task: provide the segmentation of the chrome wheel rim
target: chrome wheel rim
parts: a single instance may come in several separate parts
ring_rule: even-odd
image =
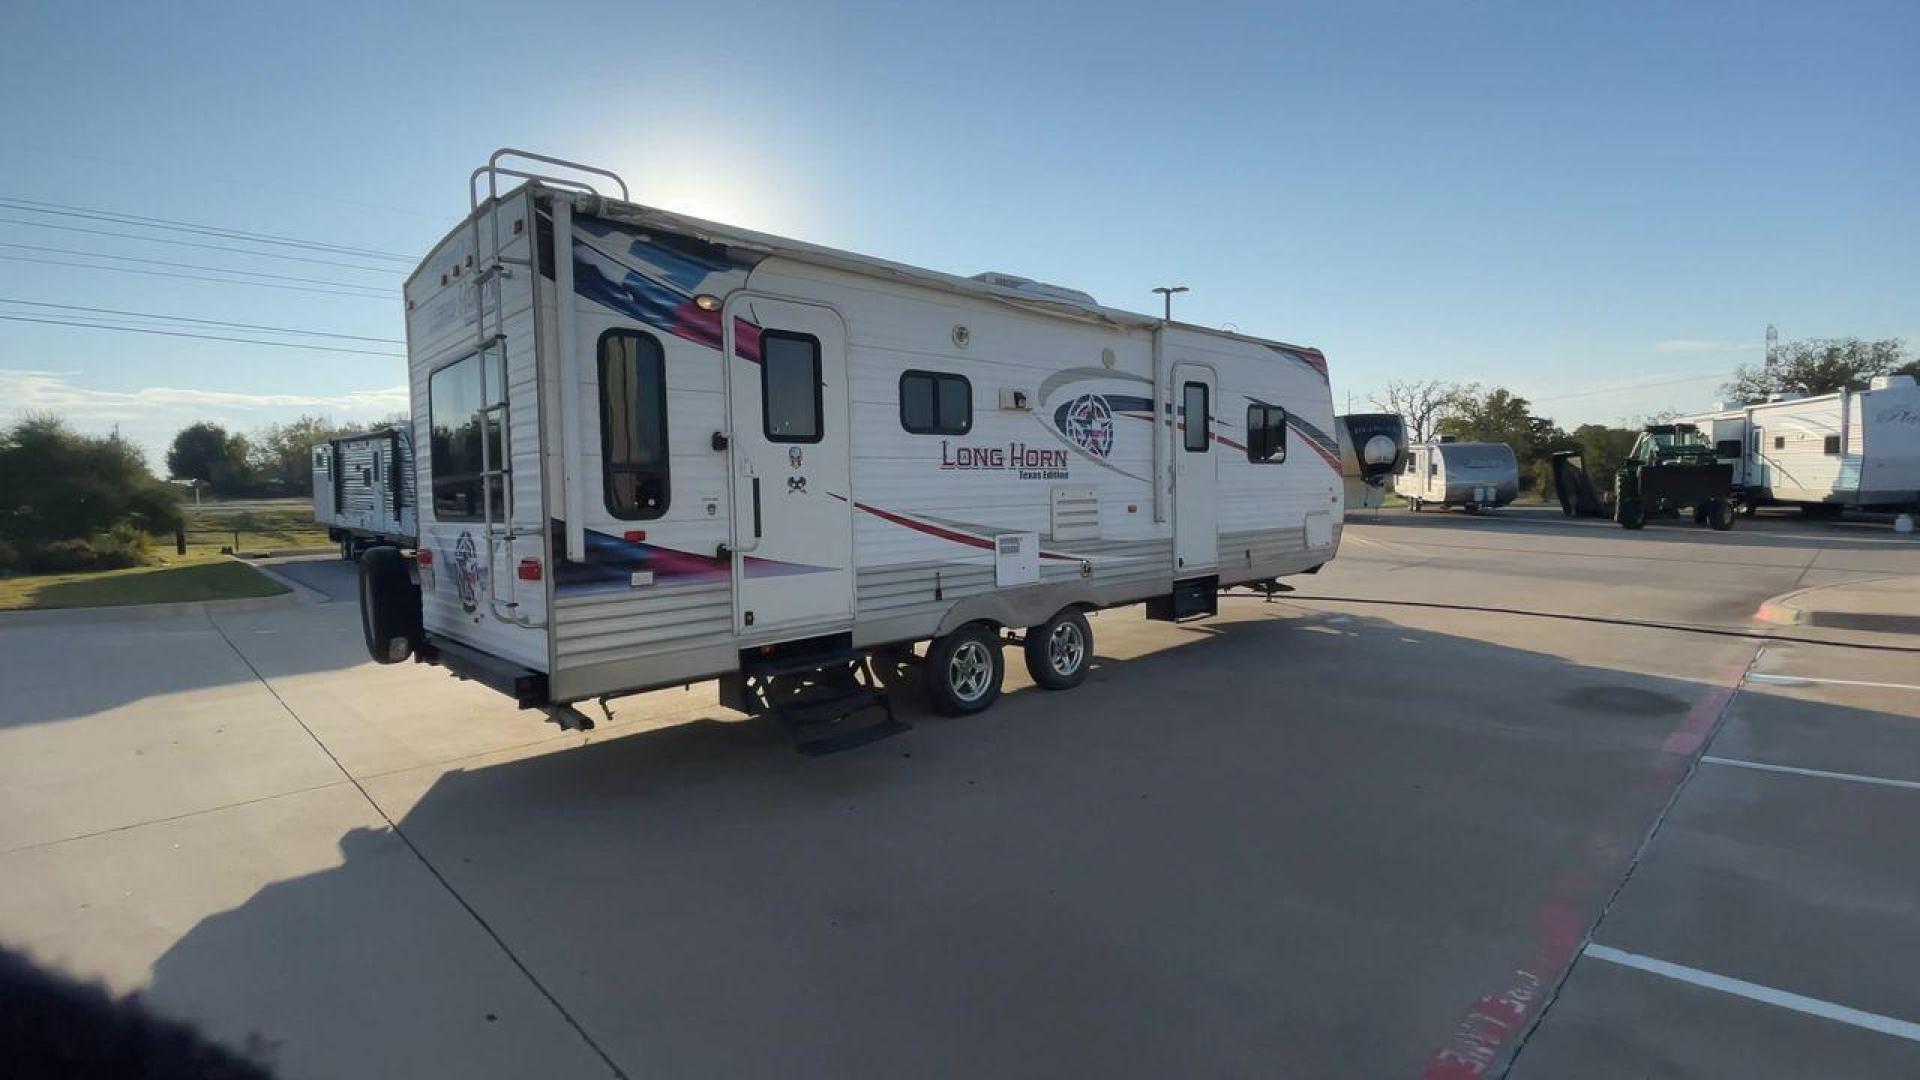
[[[971,703],[978,700],[986,694],[990,685],[993,661],[985,645],[977,641],[966,641],[956,648],[949,664],[949,684],[956,698],[963,702]]]
[[[1078,670],[1085,657],[1085,639],[1076,622],[1061,622],[1049,635],[1047,651],[1049,663],[1055,673],[1062,676],[1069,676]]]

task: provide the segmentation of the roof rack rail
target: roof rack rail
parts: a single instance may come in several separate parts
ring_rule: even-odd
[[[509,176],[581,190],[598,198],[604,198],[601,192],[590,183],[582,180],[510,168],[500,164],[502,158],[508,157],[550,165],[607,178],[619,187],[621,201],[631,201],[627,185],[619,175],[609,170],[546,155],[510,148],[501,148],[490,157],[487,164],[475,169],[470,176],[470,209],[477,209],[481,203],[478,182],[482,175],[488,176],[488,200],[498,199],[498,177]]]

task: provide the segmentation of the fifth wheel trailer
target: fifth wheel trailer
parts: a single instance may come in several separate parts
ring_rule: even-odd
[[[312,448],[314,521],[327,528],[329,539],[340,544],[343,558],[352,559],[364,548],[379,545],[413,546],[416,530],[416,495],[413,462],[413,433],[408,427],[392,427],[336,438]]]
[[[838,749],[900,729],[867,666],[873,655],[921,668],[934,706],[955,714],[987,707],[1001,687],[1003,634],[1017,637],[1041,686],[1062,689],[1083,679],[1094,646],[1086,612],[1145,601],[1150,617],[1181,619],[1212,614],[1219,589],[1313,571],[1336,554],[1344,505],[1326,362],[1320,351],[1104,307],[1085,294],[1004,274],[959,277],[686,217],[634,203],[614,174],[535,155],[516,155],[618,188],[617,200],[582,182],[504,167],[505,150],[473,174],[469,215],[433,249],[405,285],[412,404],[422,505],[413,566],[386,548],[361,564],[369,650],[381,661],[426,660],[502,690],[564,724],[591,724],[575,704],[717,677],[729,706],[781,716],[803,748]],[[861,730],[848,717],[875,708],[888,718]],[[928,641],[924,662],[906,648]],[[503,175],[525,182],[499,193]]]
[[[1836,512],[1844,508],[1899,510],[1920,510],[1920,387],[1910,375],[1874,377],[1866,390],[1804,397],[1794,396],[1682,418],[1711,433],[1720,460],[1732,468],[1734,485],[1744,505],[1797,505],[1809,511]]]
[[[1336,417],[1335,423],[1344,483],[1346,509],[1375,508],[1383,505],[1387,481],[1400,470],[1408,448],[1404,420],[1400,415],[1389,413],[1366,414],[1348,414]]]

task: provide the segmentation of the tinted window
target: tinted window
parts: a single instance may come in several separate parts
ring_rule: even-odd
[[[1208,388],[1204,383],[1187,382],[1183,386],[1184,445],[1186,451],[1205,452],[1209,449],[1210,435],[1210,417]]]
[[[1773,442],[1774,449],[1779,450],[1785,449],[1784,448],[1785,441],[1784,436],[1775,436]]]
[[[902,427],[910,433],[964,435],[971,429],[971,385],[965,377],[948,373],[909,371],[902,375],[900,385]]]
[[[1840,444],[1840,438],[1836,435],[1824,436],[1823,447],[1823,453],[1830,455],[1837,455],[1841,453]]]
[[[484,490],[491,490],[494,519],[504,518],[504,488],[501,475],[505,470],[503,429],[505,420],[502,353],[496,345],[432,373],[429,388],[434,517],[443,521],[480,521],[485,517]]]
[[[628,520],[657,518],[665,513],[670,501],[670,480],[667,441],[667,415],[663,349],[655,337],[630,330],[610,330],[600,337],[598,351],[604,494],[605,506],[614,517]]]
[[[1284,462],[1286,455],[1286,411],[1280,407],[1261,404],[1250,404],[1247,411],[1247,454],[1250,462]]]
[[[769,330],[762,333],[762,394],[765,437],[772,442],[817,442],[821,440],[822,402],[820,346],[813,336]]]

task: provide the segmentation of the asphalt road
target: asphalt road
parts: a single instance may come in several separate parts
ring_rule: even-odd
[[[1514,510],[1482,518],[1386,511],[1352,520],[1338,560],[1283,602],[1226,599],[1219,620],[1169,627],[1124,610],[1094,619],[1098,665],[1082,688],[1052,695],[1010,672],[1008,695],[986,715],[931,718],[906,694],[913,732],[857,753],[805,760],[771,727],[716,708],[711,685],[635,698],[592,734],[560,733],[494,695],[422,666],[374,667],[362,658],[349,566],[321,561],[279,567],[316,592],[301,605],[211,617],[0,627],[0,938],[255,1048],[285,1076],[897,1076],[1180,1075],[1662,1077],[1920,1075],[1920,997],[1908,968],[1920,949],[1920,871],[1912,858],[1920,778],[1920,655],[1845,647],[1899,639],[1755,624],[1748,617],[1769,596],[1808,586],[1920,571],[1920,543],[1880,529],[1758,518],[1727,534],[1659,524],[1641,533]]]

